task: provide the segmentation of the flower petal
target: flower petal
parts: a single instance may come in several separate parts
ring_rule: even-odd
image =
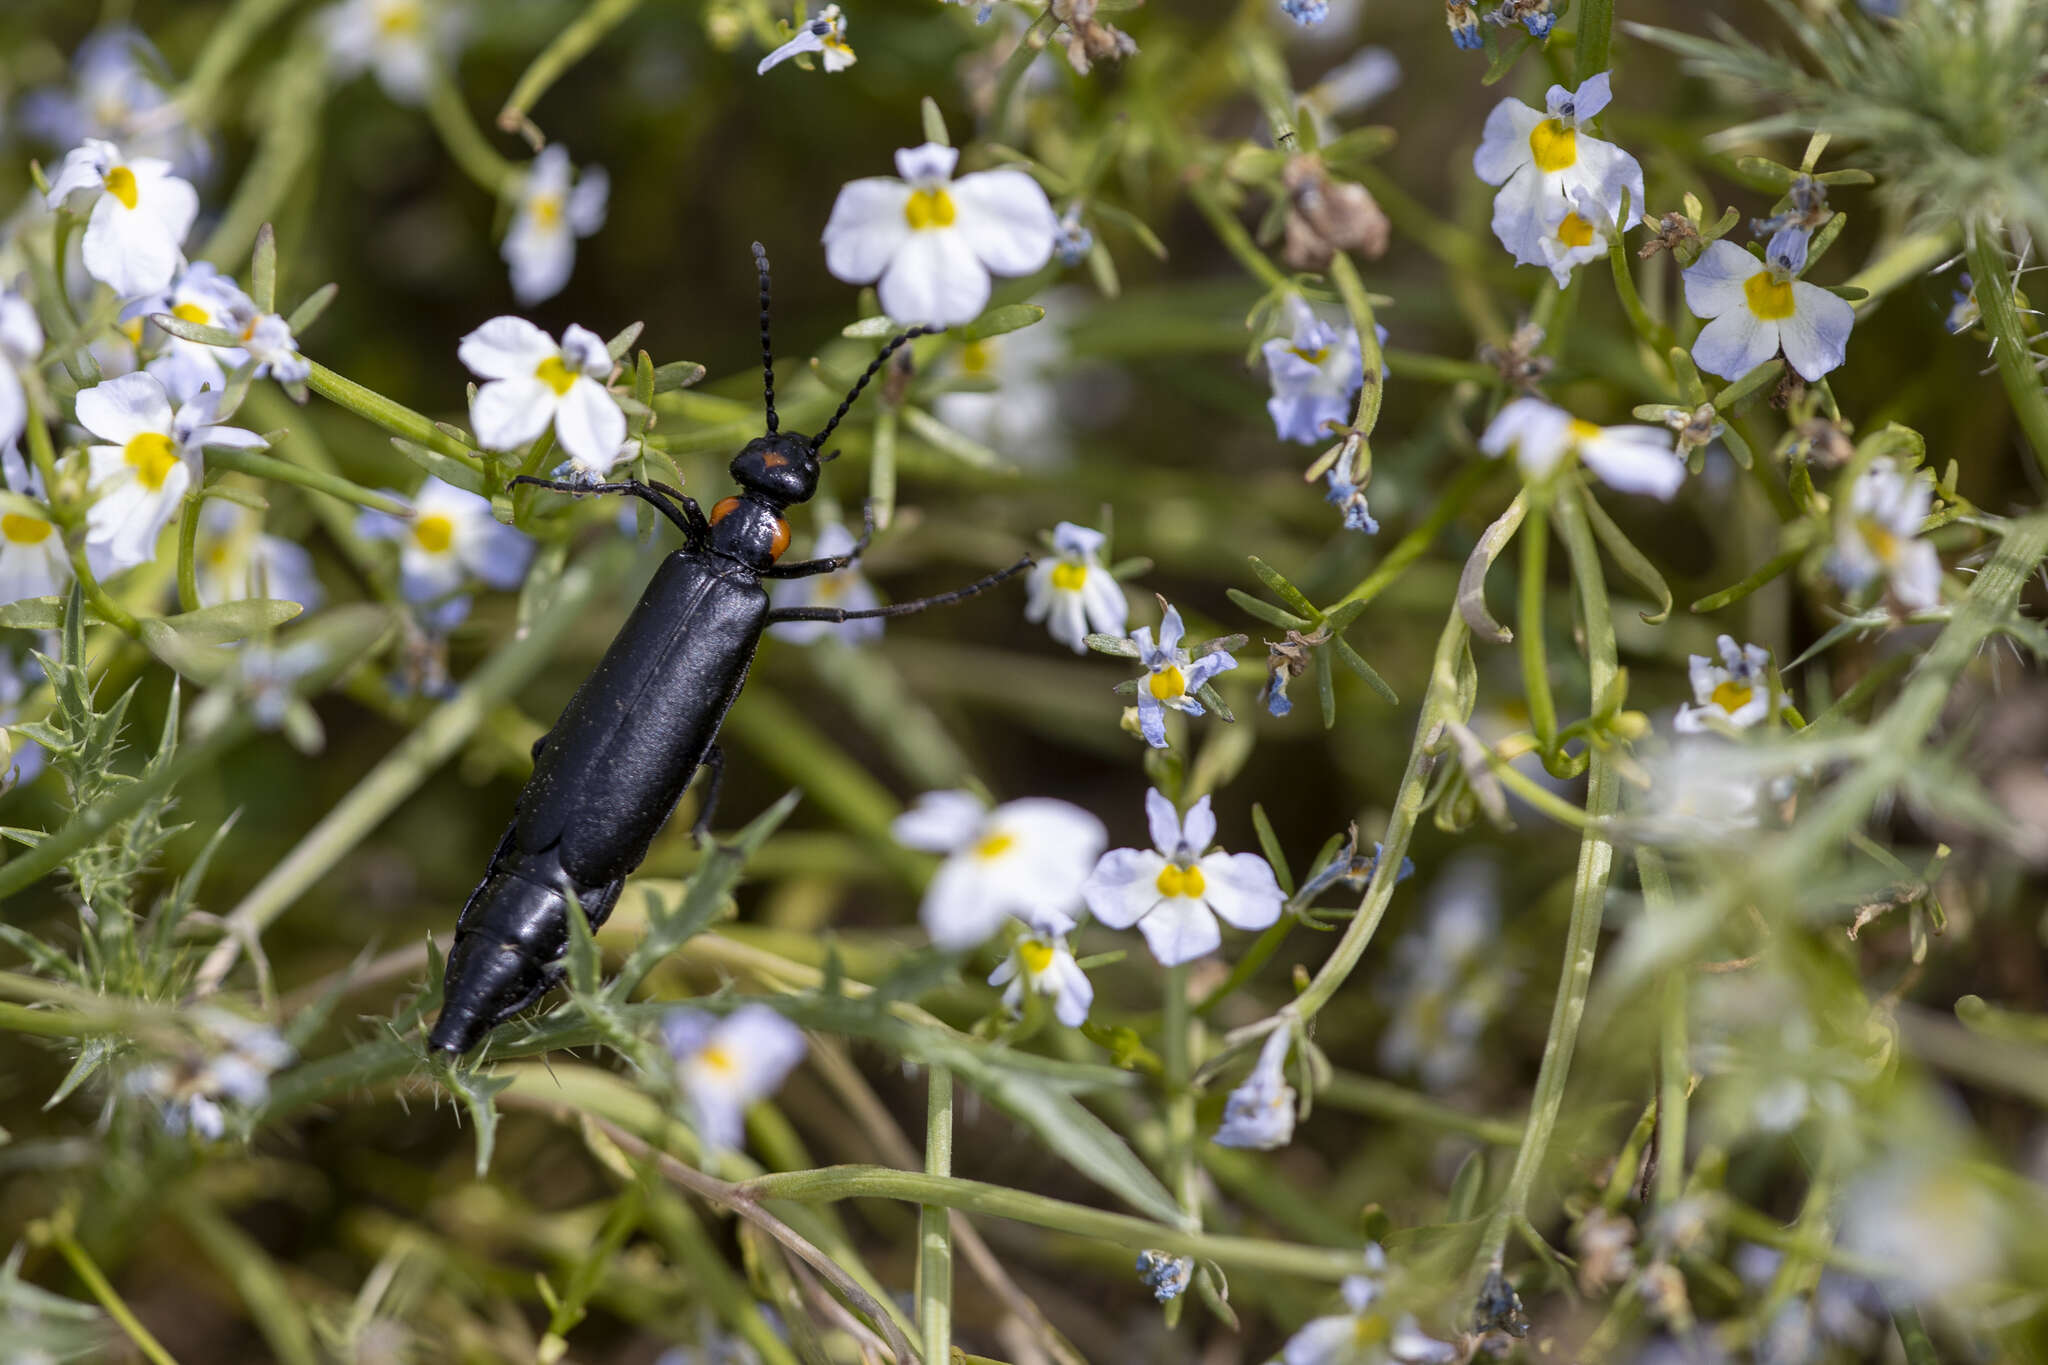
[[[1815,381],[1844,363],[1846,344],[1855,320],[1852,304],[1819,287],[1796,280],[1792,284],[1794,312],[1779,323],[1780,338],[1788,364],[1806,380]]]
[[[578,377],[555,410],[554,421],[559,444],[581,470],[598,475],[608,474],[619,458],[627,433],[626,419],[616,399],[597,382],[587,377]],[[495,381],[501,387],[513,381]]]
[[[822,236],[828,270],[837,278],[848,283],[871,283],[880,277],[913,234],[905,213],[912,189],[899,179],[876,177],[851,181],[840,189]]]
[[[1014,167],[970,174],[951,184],[950,193],[957,206],[957,228],[965,235],[976,256],[993,273],[1008,276],[1027,275],[1043,267],[1050,258],[1060,224],[1042,187],[1027,173]]]
[[[1180,817],[1172,801],[1156,788],[1149,788],[1144,799],[1149,832],[1155,848],[1163,855],[1170,858],[1176,853],[1182,841]]]
[[[950,180],[959,158],[958,149],[940,143],[928,142],[915,148],[899,149],[895,154],[894,161],[899,175],[906,181],[914,184],[922,182],[941,183]]]
[[[553,339],[539,327],[522,318],[507,315],[491,319],[464,337],[458,347],[458,359],[478,377],[486,379],[532,378],[542,362],[558,354],[559,349]]]
[[[907,847],[930,852],[950,852],[962,847],[975,837],[989,812],[982,802],[971,793],[963,790],[926,792],[912,807],[895,818],[891,826],[892,837]]]
[[[1278,919],[1285,898],[1270,866],[1262,857],[1248,853],[1229,854],[1218,852],[1202,858],[1199,863],[1205,883],[1205,899],[1212,910],[1237,928],[1251,930],[1267,928]]]
[[[1495,196],[1491,226],[1497,238],[1519,264],[1545,265],[1541,246],[1545,227],[1561,198],[1561,192],[1551,184],[1549,178],[1539,174],[1532,165],[1511,177]]]
[[[1691,354],[1701,369],[1730,380],[1738,378],[1771,358],[1778,350],[1780,328],[1778,324],[1759,319],[1744,303],[1707,323],[1696,339]]]
[[[975,254],[966,234],[956,227],[912,231],[890,261],[877,286],[884,312],[897,321],[946,327],[973,321],[985,307],[991,290],[990,275]]]
[[[1646,494],[1668,501],[1682,485],[1687,473],[1686,464],[1673,450],[1669,433],[1657,428],[1642,426],[1624,426],[1605,429],[1599,436],[1580,443],[1580,459],[1607,485],[1620,491]]]
[[[122,298],[165,290],[183,262],[179,245],[161,221],[138,208],[127,209],[111,194],[104,194],[94,203],[82,243],[81,258],[89,275],[107,284]]]
[[[920,923],[935,946],[946,951],[964,951],[977,947],[994,934],[1009,916],[999,887],[971,854],[961,853],[947,859],[933,877],[920,908]]]
[[[1481,142],[1474,155],[1474,171],[1483,182],[1494,185],[1503,185],[1519,168],[1534,163],[1529,138],[1536,126],[1544,121],[1545,115],[1517,99],[1503,98],[1490,113],[1484,126]]]
[[[1162,900],[1138,922],[1138,926],[1155,958],[1164,966],[1172,966],[1195,960],[1215,951],[1221,944],[1220,930],[1215,917],[1202,902],[1186,897],[1177,896]]]
[[[1206,851],[1215,841],[1217,824],[1212,808],[1211,796],[1205,794],[1189,809],[1183,822],[1182,837],[1186,848],[1190,854],[1199,855]]]
[[[120,446],[143,432],[170,433],[173,425],[173,412],[162,383],[148,373],[132,373],[81,390],[76,396],[76,416],[80,424],[93,434]]]
[[[1687,306],[1697,317],[1712,319],[1733,311],[1748,311],[1744,286],[1749,279],[1764,269],[1762,263],[1738,246],[1724,239],[1718,239],[1708,245],[1694,264],[1682,272]]]
[[[557,397],[548,384],[529,374],[523,377],[494,379],[482,385],[471,404],[471,424],[479,444],[490,450],[513,450],[534,440],[546,429],[558,406]]]
[[[1118,849],[1104,854],[1082,886],[1082,895],[1091,913],[1099,922],[1114,928],[1127,928],[1138,922],[1162,899],[1157,887],[1158,876],[1167,864],[1165,858],[1152,850]]]

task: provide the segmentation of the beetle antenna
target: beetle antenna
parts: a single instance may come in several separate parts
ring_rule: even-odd
[[[918,325],[891,338],[859,377],[822,430],[810,440],[814,451],[822,445],[849,411],[866,386],[899,348],[920,336],[935,334],[944,329]]]
[[[764,379],[764,401],[767,431],[772,434],[778,432],[778,420],[774,400],[773,357],[770,324],[770,265],[764,246],[758,241],[751,245],[758,273],[760,305],[760,330]]]

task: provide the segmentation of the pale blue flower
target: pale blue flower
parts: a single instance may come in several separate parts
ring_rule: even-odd
[[[1137,706],[1142,737],[1154,748],[1167,748],[1163,713],[1168,706],[1196,718],[1206,713],[1195,694],[1217,674],[1235,668],[1237,661],[1228,651],[1213,649],[1194,659],[1180,644],[1185,630],[1177,608],[1165,609],[1156,646],[1150,628],[1141,626],[1130,635],[1148,672],[1137,680]]]
[[[1376,534],[1379,528],[1378,523],[1369,513],[1366,496],[1362,488],[1351,480],[1342,469],[1342,460],[1328,472],[1325,501],[1341,509],[1345,528],[1368,534]]]
[[[1026,993],[1049,998],[1058,1022],[1073,1029],[1085,1023],[1092,1004],[1093,988],[1074,957],[1065,934],[1043,927],[1027,925],[1012,944],[1010,953],[987,979],[990,986],[1004,986],[1003,1004],[1014,1015],[1022,1015]]]
[[[1290,295],[1287,302],[1291,335],[1269,338],[1261,347],[1273,392],[1266,405],[1280,439],[1311,444],[1330,438],[1326,425],[1349,422],[1364,378],[1358,331],[1347,325],[1341,329],[1319,318],[1300,295]],[[1385,328],[1377,329],[1383,343]]]
[[[1711,320],[1695,341],[1691,355],[1701,369],[1728,379],[1736,379],[1772,358],[1782,348],[1788,365],[1811,383],[1842,364],[1855,313],[1850,304],[1827,290],[1795,278],[1805,268],[1809,235],[1803,228],[1786,227],[1772,237],[1763,262],[1724,238],[1710,243],[1683,276],[1687,305],[1697,316]]]
[[[1462,50],[1475,51],[1483,49],[1484,42],[1477,15],[1472,5],[1465,0],[1446,0],[1446,23],[1455,46]]]
[[[1215,951],[1221,944],[1219,918],[1242,930],[1263,930],[1278,920],[1285,898],[1269,864],[1255,853],[1205,852],[1216,839],[1216,821],[1206,794],[1190,807],[1184,819],[1177,817],[1173,803],[1155,788],[1148,790],[1145,802],[1153,849],[1116,849],[1103,855],[1080,890],[1094,918],[1113,928],[1139,928],[1155,958],[1165,967],[1189,962]]]
[[[1492,229],[1518,263],[1550,266],[1542,246],[1547,231],[1586,196],[1623,232],[1640,221],[1644,195],[1643,173],[1636,159],[1616,146],[1592,136],[1585,126],[1611,102],[1609,74],[1601,71],[1572,91],[1555,84],[1547,91],[1545,112],[1511,98],[1501,100],[1488,117],[1474,159],[1474,171],[1484,182],[1502,187],[1494,200]],[[1620,222],[1624,191],[1630,204],[1627,219]]]
[[[1670,433],[1659,427],[1628,425],[1606,428],[1579,419],[1540,398],[1515,398],[1501,409],[1478,442],[1482,452],[1499,458],[1513,452],[1524,478],[1535,482],[1547,478],[1573,454],[1604,483],[1622,491],[1647,494],[1668,501],[1682,484],[1688,469],[1674,451]]]
[[[1269,1151],[1290,1143],[1296,1119],[1296,1093],[1285,1080],[1284,1066],[1294,1035],[1284,1026],[1270,1031],[1250,1075],[1228,1095],[1222,1121],[1212,1140],[1221,1146]]]
[[[1441,1365],[1462,1358],[1457,1347],[1424,1334],[1411,1315],[1390,1316],[1377,1305],[1382,1291],[1377,1277],[1384,1271],[1385,1259],[1378,1245],[1367,1248],[1368,1275],[1348,1276],[1339,1288],[1348,1312],[1314,1319],[1296,1332],[1284,1346],[1279,1357],[1280,1365]]]
[[[1306,27],[1322,24],[1329,16],[1329,0],[1280,0],[1280,7],[1283,13],[1300,25]]]
[[[1193,1262],[1191,1258],[1175,1256],[1163,1251],[1148,1249],[1139,1254],[1136,1265],[1142,1283],[1153,1292],[1157,1302],[1165,1304],[1185,1292],[1192,1276]]]
[[[533,543],[524,533],[494,520],[489,500],[429,476],[412,499],[414,514],[410,521],[368,509],[358,516],[357,532],[366,538],[394,540],[400,544],[401,589],[407,600],[416,604],[439,604],[473,580],[505,591],[519,586],[533,554]]]
[[[210,606],[252,597],[297,602],[309,612],[321,605],[325,594],[314,571],[312,556],[302,544],[263,533],[261,512],[223,499],[213,499],[203,506],[196,545],[195,568],[201,606]]]
[[[675,1074],[700,1137],[709,1146],[721,1149],[737,1148],[744,1136],[745,1108],[773,1093],[804,1055],[807,1045],[802,1031],[767,1005],[747,1004],[722,1019],[699,1010],[679,1008],[668,1011],[661,1020],[661,1041],[675,1063]]]

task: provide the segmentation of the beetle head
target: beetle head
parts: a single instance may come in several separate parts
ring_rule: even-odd
[[[819,462],[809,440],[793,433],[772,433],[751,440],[731,462],[730,475],[741,487],[780,507],[808,501],[815,493],[819,476]]]

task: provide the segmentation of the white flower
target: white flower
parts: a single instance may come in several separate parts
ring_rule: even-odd
[[[1349,1313],[1316,1318],[1301,1328],[1286,1343],[1279,1358],[1281,1365],[1419,1365],[1455,1361],[1462,1355],[1455,1346],[1424,1334],[1411,1316],[1390,1317],[1375,1307],[1381,1291],[1376,1280],[1365,1276],[1349,1276],[1343,1282],[1340,1289]],[[1370,1249],[1376,1266],[1385,1264],[1376,1246]]]
[[[1712,319],[1696,339],[1691,354],[1701,369],[1728,379],[1738,378],[1772,358],[1782,348],[1790,368],[1812,382],[1842,364],[1855,313],[1851,304],[1826,290],[1793,277],[1805,266],[1809,233],[1789,226],[1772,237],[1763,262],[1724,238],[1709,243],[1694,265],[1682,272],[1687,306],[1700,318]]]
[[[1570,285],[1572,272],[1577,266],[1606,257],[1614,234],[1612,217],[1594,195],[1582,187],[1574,187],[1568,205],[1553,205],[1538,246],[1560,289]]]
[[[77,208],[90,211],[80,253],[89,276],[108,285],[123,299],[165,290],[184,263],[182,248],[198,209],[197,193],[189,183],[172,174],[169,162],[144,156],[126,160],[117,145],[97,139],[90,139],[68,153],[46,197],[53,209],[77,197]]]
[[[1023,170],[1004,168],[951,178],[960,153],[951,147],[928,143],[896,152],[897,177],[873,177],[853,181],[841,188],[823,235],[829,271],[840,279],[857,285],[877,281],[881,306],[895,320],[946,327],[971,321],[981,313],[990,296],[990,273],[1014,277],[1039,271],[1051,257],[1060,226],[1043,189]]]
[[[164,313],[195,325],[234,329],[234,319],[244,311],[254,313],[254,302],[210,263],[198,262],[187,266],[165,291],[136,300],[122,310],[122,320],[142,320]],[[185,403],[203,389],[225,389],[227,371],[244,363],[247,354],[239,349],[216,347],[163,333],[152,327],[148,330],[161,340],[161,347],[143,368],[159,379],[174,402]]]
[[[773,67],[799,54],[815,53],[820,55],[826,73],[836,73],[854,64],[857,58],[846,38],[846,24],[838,3],[826,5],[817,17],[801,26],[793,37],[762,59],[757,66],[757,74],[764,74]]]
[[[324,592],[314,572],[311,553],[302,545],[262,532],[262,513],[236,503],[216,498],[207,502],[201,512],[196,546],[195,567],[199,599],[204,607],[249,598],[293,601],[310,612],[324,600]]]
[[[458,356],[470,370],[484,380],[471,405],[471,423],[479,442],[488,450],[511,451],[536,439],[553,423],[559,445],[582,472],[602,477],[618,459],[627,434],[626,417],[604,384],[614,366],[603,339],[579,325],[569,325],[559,345],[537,326],[519,317],[501,316],[484,324],[461,340]]]
[[[206,1050],[195,1050],[173,1060],[143,1065],[129,1075],[126,1088],[155,1102],[165,1130],[176,1136],[190,1131],[208,1140],[219,1140],[226,1132],[224,1100],[249,1109],[260,1105],[269,1097],[268,1078],[294,1060],[295,1052],[276,1031],[216,1008],[197,1011],[201,1045],[212,1045]]]
[[[1129,635],[1147,672],[1135,681],[1140,730],[1147,743],[1153,748],[1167,748],[1164,711],[1168,707],[1198,718],[1206,712],[1195,694],[1217,674],[1234,668],[1238,661],[1226,650],[1212,649],[1195,659],[1180,645],[1185,629],[1177,608],[1166,607],[1161,623],[1158,644],[1154,646],[1150,627],[1139,627]]]
[[[1227,1147],[1269,1150],[1287,1145],[1292,1139],[1296,1116],[1296,1093],[1286,1080],[1283,1067],[1294,1037],[1290,1029],[1280,1026],[1269,1033],[1251,1072],[1227,1097],[1224,1115],[1212,1141]]]
[[[1514,974],[1500,963],[1498,870],[1489,859],[1468,855],[1455,860],[1435,882],[1427,899],[1424,923],[1397,941],[1388,978],[1391,1018],[1378,1046],[1379,1061],[1390,1074],[1418,1073],[1426,1090],[1439,1094],[1460,1084],[1474,1071],[1484,1031],[1515,983]]]
[[[0,509],[0,603],[61,594],[71,578],[71,567],[61,533],[51,519],[10,506]],[[29,468],[17,450],[9,444],[0,450],[0,465],[9,492],[40,502],[43,495],[39,476]],[[0,669],[0,676],[13,676]]]
[[[1074,287],[1052,289],[1035,300],[1047,309],[1046,317],[1028,328],[966,343],[957,354],[960,374],[994,382],[993,390],[956,389],[939,394],[932,404],[938,420],[1023,466],[1038,467],[1059,463],[1068,456],[1070,444],[1065,414],[1078,406],[1064,403],[1057,378],[1070,359],[1067,324],[1086,304],[1077,301]],[[1100,415],[1103,402],[1086,405],[1091,417]]]
[[[431,603],[453,593],[472,577],[494,588],[512,589],[522,581],[534,548],[527,535],[494,519],[489,500],[430,477],[412,498],[414,515],[410,521],[368,510],[358,519],[358,532],[366,537],[400,541],[401,589],[408,602]]]
[[[1644,197],[1643,173],[1637,160],[1617,147],[1582,131],[1584,125],[1610,103],[1609,73],[1600,72],[1571,92],[1556,84],[1547,91],[1547,112],[1540,112],[1515,99],[1503,99],[1489,115],[1474,160],[1474,171],[1485,183],[1502,186],[1494,202],[1492,228],[1519,264],[1550,265],[1541,245],[1547,230],[1578,205],[1580,193],[1590,197],[1608,220],[1619,219],[1624,189],[1630,202],[1623,231],[1640,221]]]
[[[1918,536],[1932,505],[1932,479],[1927,470],[1903,474],[1888,456],[1872,460],[1852,487],[1845,516],[1838,517],[1835,544],[1829,560],[1830,571],[1846,590],[1855,591],[1881,575],[1887,579],[1894,597],[1909,610],[1931,610],[1939,605],[1941,594],[1941,564],[1935,547]]]
[[[1043,928],[1027,927],[1013,942],[1010,953],[987,979],[991,986],[1006,986],[1002,999],[1012,1014],[1022,1014],[1026,992],[1051,999],[1056,1019],[1067,1027],[1079,1027],[1087,1018],[1093,997],[1093,988],[1074,957],[1064,934]]]
[[[743,1139],[745,1108],[774,1092],[806,1051],[803,1032],[766,1005],[747,1004],[721,1020],[698,1010],[677,1009],[666,1012],[661,1023],[663,1042],[675,1062],[677,1079],[693,1114],[699,1135],[710,1148],[735,1149]]]
[[[421,104],[433,78],[436,63],[457,37],[456,13],[428,0],[343,0],[320,15],[319,26],[326,43],[330,68],[338,78],[349,79],[371,67],[388,96],[401,104]]]
[[[1639,835],[1645,842],[1682,845],[1731,845],[1747,837],[1760,821],[1763,789],[1780,760],[1772,755],[1753,753],[1709,739],[1686,738],[1647,765],[1650,785],[1645,807],[1632,821]]]
[[[1899,1152],[1857,1178],[1844,1193],[1841,1241],[1850,1251],[1884,1264],[1914,1297],[1935,1298],[1978,1287],[1998,1273],[2005,1258],[1999,1242],[2008,1222],[2008,1209],[1971,1167],[1954,1156],[1926,1146]]]
[[[1079,654],[1086,653],[1085,636],[1090,632],[1123,635],[1127,624],[1128,604],[1121,587],[1100,562],[1099,554],[1106,538],[1099,532],[1068,522],[1060,522],[1053,531],[1053,544],[1058,557],[1039,560],[1027,579],[1026,621],[1034,623],[1045,622],[1052,637]]]
[[[44,334],[32,305],[13,292],[0,292],[0,448],[11,447],[25,431],[28,418],[27,400],[19,371],[34,368],[46,343]]]
[[[252,373],[255,378],[270,376],[288,387],[302,383],[310,376],[311,364],[298,353],[298,346],[287,321],[280,314],[256,312],[252,301],[247,309],[233,314],[231,325],[242,345],[241,350],[256,364]]]
[[[1769,718],[1775,702],[1768,674],[1769,652],[1754,644],[1738,645],[1732,636],[1718,635],[1716,645],[1722,662],[1718,665],[1706,656],[1690,655],[1689,670],[1694,705],[1678,709],[1674,724],[1679,733],[1697,733],[1725,726],[1743,730]]]
[[[1330,438],[1325,423],[1345,424],[1352,418],[1355,398],[1363,382],[1361,347],[1357,330],[1347,325],[1341,330],[1320,319],[1299,295],[1289,295],[1287,303],[1292,335],[1267,339],[1261,346],[1273,392],[1266,405],[1280,439],[1310,444]]]
[[[829,573],[776,582],[771,589],[771,600],[776,608],[820,606],[866,611],[882,604],[879,595],[854,563]],[[809,644],[833,637],[846,644],[866,644],[882,637],[885,621],[879,617],[838,623],[819,621],[787,621],[769,627],[769,635],[796,644]],[[827,558],[848,554],[857,542],[849,529],[835,522],[825,524],[818,534],[810,557]]]
[[[1394,53],[1383,46],[1366,46],[1328,72],[1307,92],[1304,101],[1325,122],[1357,113],[1396,89],[1402,81],[1402,69]]]
[[[1147,791],[1146,808],[1154,850],[1118,849],[1103,855],[1081,890],[1090,910],[1100,922],[1115,928],[1139,927],[1157,961],[1168,967],[1203,957],[1221,945],[1218,916],[1239,929],[1263,929],[1277,921],[1285,898],[1268,863],[1255,854],[1203,853],[1215,839],[1216,823],[1207,795],[1189,809],[1184,822],[1176,817],[1173,803],[1155,788]]]
[[[966,791],[929,792],[892,823],[893,836],[905,846],[948,855],[929,884],[920,909],[920,922],[936,946],[949,951],[963,951],[983,943],[1012,915],[1037,929],[1064,934],[1075,925],[1071,912],[1080,901],[1082,884],[1108,837],[1098,818],[1066,801],[1030,797],[985,810],[978,799]]]
[[[607,215],[609,182],[603,167],[589,166],[576,178],[565,146],[551,142],[534,160],[519,185],[511,222],[500,251],[510,268],[514,296],[521,305],[530,305],[557,295],[568,281],[574,264],[577,239],[591,236],[602,228]]]
[[[1606,428],[1582,420],[1541,399],[1525,397],[1508,402],[1494,418],[1479,442],[1482,452],[1499,458],[1513,451],[1525,480],[1547,479],[1572,453],[1606,484],[1621,491],[1643,493],[1668,501],[1686,478],[1686,466],[1673,449],[1670,432],[1656,426],[1630,425]]]
[[[95,499],[87,513],[86,550],[95,575],[105,577],[154,559],[158,537],[198,474],[204,447],[261,448],[265,443],[260,436],[242,429],[212,425],[219,395],[209,390],[175,409],[160,380],[145,373],[122,376],[79,391],[75,402],[78,423],[106,443],[87,447],[90,491]]]

